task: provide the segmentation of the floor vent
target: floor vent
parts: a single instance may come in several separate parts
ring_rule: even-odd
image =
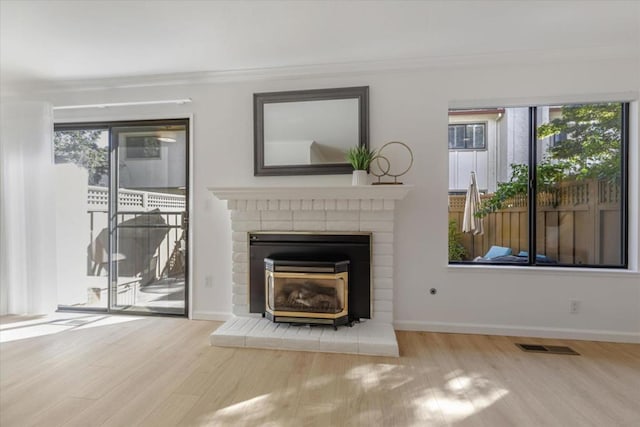
[[[574,355],[578,355],[580,354],[569,347],[565,346],[538,345],[536,344],[521,344],[515,343],[521,350],[528,352],[547,353],[551,354]]]

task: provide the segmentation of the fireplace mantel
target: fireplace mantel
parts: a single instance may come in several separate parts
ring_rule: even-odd
[[[223,187],[209,187],[210,191],[220,200],[322,200],[400,200],[404,198],[413,186],[409,185],[376,185],[354,186],[281,186]]]

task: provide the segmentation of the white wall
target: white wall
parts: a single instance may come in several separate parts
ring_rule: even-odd
[[[415,159],[413,167],[403,181],[415,185],[414,190],[396,206],[396,325],[400,328],[633,340],[640,341],[640,277],[637,273],[590,270],[586,271],[533,268],[451,267],[447,266],[447,184],[448,180],[447,111],[449,107],[493,105],[510,106],[529,101],[556,102],[606,98],[607,94],[632,92],[636,97],[640,86],[640,67],[637,60],[609,59],[605,61],[586,61],[489,65],[483,64],[404,71],[341,74],[323,78],[316,77],[173,86],[145,87],[87,92],[51,93],[49,98],[58,105],[192,97],[193,103],[180,106],[123,108],[112,111],[61,111],[55,118],[60,122],[102,118],[184,117],[192,112],[194,119],[194,185],[193,228],[194,232],[193,309],[194,317],[213,318],[228,314],[231,309],[231,242],[229,213],[223,203],[213,198],[206,188],[210,186],[337,184],[349,185],[351,176],[253,177],[252,93],[257,92],[369,85],[370,89],[370,124],[371,144],[374,148],[392,140],[403,141],[412,147]],[[637,143],[638,111],[634,104],[631,167],[630,245],[633,268],[638,266],[639,157]],[[581,301],[579,314],[569,314],[569,300]],[[205,287],[206,277],[212,277],[212,287]],[[436,296],[429,293],[431,287],[438,289]]]

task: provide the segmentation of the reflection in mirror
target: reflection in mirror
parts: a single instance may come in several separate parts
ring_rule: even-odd
[[[345,159],[348,149],[360,145],[368,146],[368,87],[326,89],[254,94],[254,172],[255,176],[268,175],[335,174],[351,173],[352,169]]]
[[[264,162],[265,166],[284,165],[305,165],[323,163],[343,163],[348,148],[358,145],[358,99],[344,99],[340,100],[329,100],[264,104],[264,143],[265,155]]]

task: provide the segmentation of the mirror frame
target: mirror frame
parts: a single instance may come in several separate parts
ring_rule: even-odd
[[[288,165],[266,166],[264,162],[264,105],[268,103],[277,103],[343,99],[358,99],[359,115],[358,127],[359,131],[359,145],[369,147],[369,86],[354,87],[304,90],[280,92],[254,93],[253,97],[254,117],[254,176],[314,175],[331,174],[350,174],[354,170],[349,163],[331,163],[311,165]]]

